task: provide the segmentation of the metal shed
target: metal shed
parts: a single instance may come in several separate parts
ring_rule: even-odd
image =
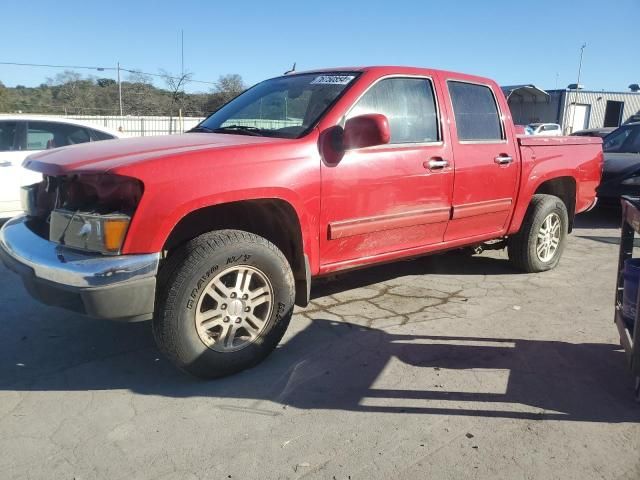
[[[523,125],[536,122],[559,123],[566,134],[587,128],[616,127],[626,122],[634,115],[640,115],[640,91],[618,92],[596,91],[569,89],[545,91],[531,84],[502,87],[511,109],[512,115],[515,123]]]

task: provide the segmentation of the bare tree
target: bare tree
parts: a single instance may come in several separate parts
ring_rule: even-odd
[[[161,75],[166,85],[171,97],[171,107],[172,115],[176,108],[184,109],[185,95],[184,87],[192,80],[193,75],[190,71],[177,76],[170,73],[164,70],[161,70]]]
[[[228,74],[219,77],[216,83],[214,93],[218,94],[223,103],[225,103],[236,97],[246,89],[242,77],[238,74]]]
[[[216,110],[243,92],[246,88],[242,78],[239,74],[228,74],[219,77],[215,84],[214,88],[204,106],[207,112],[211,112]]]
[[[122,84],[123,106],[126,115],[150,115],[157,114],[165,111],[165,105],[161,104],[158,100],[157,92],[149,76],[137,71],[133,71]]]
[[[1,80],[0,82],[0,112],[4,112],[8,111],[8,95],[7,90],[3,82]]]
[[[53,89],[53,99],[61,103],[66,113],[84,113],[88,106],[93,104],[95,94],[94,90],[95,82],[93,77],[82,78],[80,74],[73,71],[67,70],[51,78],[47,78],[47,84]]]

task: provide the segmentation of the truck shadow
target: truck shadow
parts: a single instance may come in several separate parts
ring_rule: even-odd
[[[624,357],[617,345],[463,336],[415,335],[398,333],[323,319],[320,315],[289,338],[261,365],[237,375],[209,382],[199,381],[179,372],[161,358],[151,343],[147,324],[109,324],[108,341],[124,337],[138,349],[99,357],[43,374],[0,380],[0,391],[85,391],[127,389],[137,394],[178,398],[205,397],[212,399],[212,408],[248,411],[255,414],[282,415],[282,408],[313,409],[333,409],[351,411],[511,418],[516,419],[603,422],[640,422],[640,408],[634,403],[631,378],[626,369]],[[67,342],[83,341],[82,335],[70,333]],[[47,357],[43,356],[36,370],[46,365]],[[1,348],[9,347],[3,337]]]
[[[162,358],[153,343],[149,323],[125,324],[94,320],[43,306],[30,299],[12,274],[0,266],[0,304],[5,307],[0,324],[0,391],[91,391],[125,389],[137,394],[176,398],[203,397],[211,399],[212,408],[250,411],[255,414],[278,415],[289,406],[300,409],[331,409],[352,411],[602,422],[640,422],[640,408],[633,402],[632,381],[619,345],[505,338],[432,335],[427,323],[419,328],[425,335],[408,334],[416,328],[411,325],[393,327],[384,330],[328,320],[321,310],[309,315],[313,321],[294,316],[290,333],[265,363],[234,376],[209,382],[199,381],[180,372]],[[342,275],[338,281],[321,283],[311,291],[315,298],[403,276],[428,273],[491,274],[517,274],[504,259],[448,254],[406,262],[400,262]]]
[[[343,291],[362,287],[406,276],[431,274],[456,275],[523,275],[522,271],[511,266],[507,259],[497,258],[480,255],[472,255],[465,253],[461,250],[453,250],[446,253],[430,255],[405,261],[398,261],[351,271],[316,280],[311,291],[311,300]]]

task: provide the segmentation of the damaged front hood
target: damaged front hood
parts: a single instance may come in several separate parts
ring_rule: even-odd
[[[60,175],[90,172],[105,172],[114,168],[133,164],[163,157],[178,157],[184,154],[208,150],[212,151],[247,146],[290,142],[288,139],[230,134],[198,133],[184,133],[186,134],[120,139],[86,143],[44,151],[27,157],[23,164],[25,168],[49,175]]]

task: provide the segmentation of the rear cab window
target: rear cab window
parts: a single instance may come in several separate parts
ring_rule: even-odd
[[[495,96],[491,88],[485,85],[454,80],[449,80],[447,83],[452,103],[459,142],[501,142],[505,140],[505,134]]]

